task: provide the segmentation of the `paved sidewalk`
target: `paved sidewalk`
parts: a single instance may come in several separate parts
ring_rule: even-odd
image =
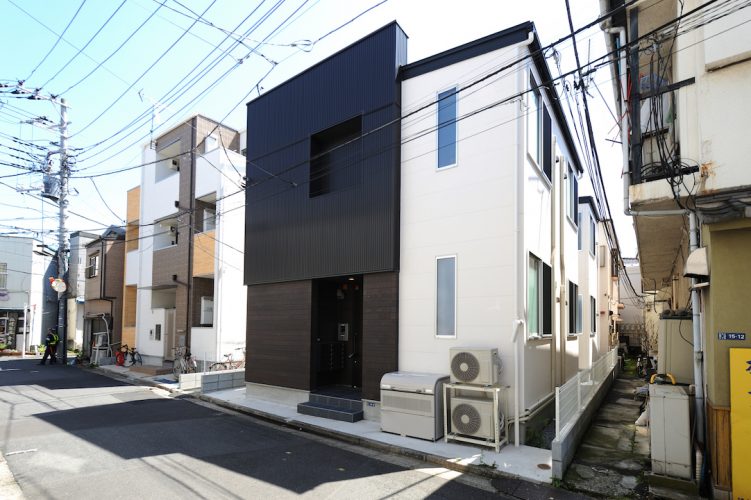
[[[552,498],[563,499],[586,498],[582,495],[552,487],[551,451],[532,447],[507,445],[497,454],[493,449],[442,441],[433,442],[381,432],[379,422],[364,420],[353,424],[299,414],[295,406],[249,396],[244,388],[229,389],[206,393],[191,393],[180,391],[176,382],[169,383],[170,375],[151,376],[131,371],[124,367],[108,365],[96,369],[102,373],[160,387],[177,394],[185,394],[207,402],[293,428],[388,453],[410,457],[452,470],[491,478],[495,487],[503,494],[520,498],[548,499]]]

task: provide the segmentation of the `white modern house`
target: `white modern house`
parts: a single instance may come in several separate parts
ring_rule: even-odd
[[[578,183],[587,182],[555,92],[542,82],[551,81],[532,23],[524,24],[402,67],[401,253],[399,304],[399,368],[409,372],[446,373],[451,347],[468,346],[496,348],[504,366],[499,382],[509,387],[506,404],[512,415],[524,422],[552,403],[555,389],[606,352],[608,344],[597,336],[599,285],[597,209],[587,201],[579,218]],[[524,61],[508,69],[502,69],[507,61]]]
[[[245,159],[240,153],[240,133],[196,114],[144,147],[141,186],[128,192],[128,206],[124,289],[123,338],[127,343],[131,338],[148,364],[158,365],[174,359],[174,347],[187,346],[198,360],[212,361],[222,359],[223,355],[244,344],[245,304],[245,289],[242,285],[244,200],[243,191]]]
[[[56,271],[52,254],[45,250],[42,242],[33,238],[0,236],[0,342],[11,348],[20,350],[25,335],[26,348],[41,344],[46,329],[57,325],[57,293],[52,290],[47,280],[51,276],[55,275]]]

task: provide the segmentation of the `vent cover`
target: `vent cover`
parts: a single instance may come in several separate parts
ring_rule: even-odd
[[[462,348],[450,348],[450,368],[451,382],[468,384],[489,386],[497,384],[500,367],[500,361],[497,348],[476,348],[472,347]]]
[[[452,422],[455,430],[460,433],[474,435],[479,431],[482,422],[482,418],[476,407],[470,404],[463,403],[458,405],[453,409],[452,416]]]
[[[469,352],[460,352],[451,359],[451,372],[459,381],[466,382],[471,382],[477,378],[480,372],[480,363],[476,356]]]
[[[452,396],[450,406],[451,431],[455,433],[484,439],[493,440],[498,430],[498,423],[494,421],[494,403],[492,399],[485,399],[473,397]],[[497,414],[499,418],[501,414]]]

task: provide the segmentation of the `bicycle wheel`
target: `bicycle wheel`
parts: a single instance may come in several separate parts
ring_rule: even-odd
[[[227,370],[228,368],[225,362],[217,362],[212,364],[209,367],[209,371],[218,371]]]
[[[117,366],[124,366],[125,362],[125,357],[123,353],[119,350],[115,352],[115,361]]]
[[[140,354],[141,353],[135,352],[134,355],[133,360],[132,358],[133,363],[141,366],[143,365],[142,358]]]
[[[179,376],[182,372],[182,360],[180,359],[175,359],[173,365],[173,375],[174,373],[176,379],[179,381]]]

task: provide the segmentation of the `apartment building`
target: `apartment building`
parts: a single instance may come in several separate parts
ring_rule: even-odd
[[[84,314],[83,343],[87,351],[93,345],[104,345],[122,342],[121,316],[122,312],[123,265],[125,230],[114,226],[105,230],[101,235],[86,245],[85,262]]]
[[[68,271],[67,322],[66,326],[68,334],[69,344],[78,349],[90,347],[84,343],[84,308],[86,284],[86,269],[88,265],[86,246],[100,236],[84,231],[76,231],[70,234],[70,253]]]
[[[462,346],[497,349],[504,367],[498,383],[512,388],[503,404],[521,420],[553,407],[554,389],[609,348],[596,331],[611,332],[608,309],[612,298],[610,257],[602,267],[592,255],[583,265],[579,250],[579,183],[587,181],[555,90],[542,83],[552,80],[532,23],[525,23],[407,65],[407,37],[398,24],[392,22],[248,103],[248,173],[245,248],[245,283],[248,289],[246,382],[251,393],[304,402],[312,395],[342,391],[363,402],[365,419],[379,419],[381,377],[391,371],[448,374],[451,348]],[[513,71],[498,71],[501,61],[523,60]],[[583,289],[587,300],[576,302]],[[594,232],[602,230],[595,216]]]
[[[197,114],[166,132],[144,147],[141,185],[128,192],[122,323],[124,338],[137,346],[147,364],[159,365],[174,358],[174,347],[185,346],[200,360],[213,361],[243,344],[245,319],[245,290],[242,284],[242,242],[245,158],[238,153],[241,148],[241,133]]]
[[[57,264],[53,259],[54,255],[47,251],[41,241],[32,238],[0,236],[0,341],[9,348],[21,350],[25,334],[26,348],[41,344],[45,333],[48,328],[57,326],[57,293],[53,291],[49,285],[48,278],[56,275]]]
[[[745,365],[729,361],[734,358],[751,359],[751,310],[748,306],[746,285],[751,281],[751,171],[748,167],[751,145],[747,138],[747,122],[751,106],[746,94],[751,75],[751,43],[746,25],[751,18],[751,12],[735,2],[687,1],[647,1],[628,5],[616,0],[601,2],[606,19],[603,25],[612,54],[612,73],[622,131],[625,206],[634,218],[644,290],[661,298],[657,305],[661,332],[669,332],[668,323],[678,317],[691,326],[689,336],[692,349],[661,355],[680,356],[690,366],[695,395],[694,415],[697,429],[689,445],[708,466],[715,498],[737,498],[751,495],[751,483],[747,477],[749,425]],[[666,343],[682,349],[685,342]]]

